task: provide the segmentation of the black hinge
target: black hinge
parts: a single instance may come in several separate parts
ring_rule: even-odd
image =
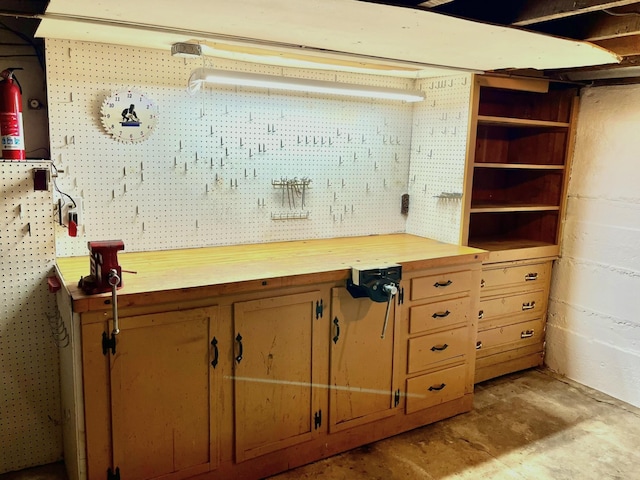
[[[398,390],[394,392],[394,407],[396,407],[399,405],[400,401],[400,389],[398,389]]]
[[[102,337],[102,347],[103,355],[107,355],[108,350],[110,349],[112,354],[116,354],[116,340],[115,335],[111,334],[110,336],[105,332],[103,332]]]
[[[320,301],[316,301],[316,319],[322,318],[323,316],[324,305],[322,299],[318,300]]]
[[[322,413],[320,409],[319,411],[314,414],[314,428],[317,429],[321,426],[322,422]]]
[[[398,305],[399,305],[403,304],[404,300],[404,288],[400,288],[397,295],[398,301]]]
[[[116,467],[115,472],[115,473],[109,468],[107,472],[107,480],[120,480],[120,472],[119,467]]]

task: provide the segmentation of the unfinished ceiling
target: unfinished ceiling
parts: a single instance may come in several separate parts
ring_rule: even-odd
[[[247,40],[262,40],[261,44],[253,46],[253,54],[318,62],[318,58],[329,57],[329,65],[352,62],[357,66],[413,72],[441,67],[522,72],[529,67],[553,77],[585,80],[605,78],[621,78],[625,81],[640,81],[640,2],[624,0],[613,1],[595,0],[396,0],[272,0],[268,2],[256,0],[199,0],[177,7],[175,1],[71,0],[52,0],[44,16],[47,1],[3,0],[0,13],[2,23],[33,37],[39,18],[57,22],[57,35],[81,35],[100,42],[101,31],[113,43],[139,41],[163,32],[174,41],[198,41],[213,49],[247,52]],[[614,52],[621,60],[618,64],[615,57],[592,45]],[[553,42],[554,37],[578,41]],[[460,23],[462,18],[482,23]],[[54,35],[41,27],[42,36]],[[291,45],[298,46],[298,51],[292,54]],[[539,32],[549,36],[532,35],[528,32]],[[86,20],[79,27],[77,19]]]

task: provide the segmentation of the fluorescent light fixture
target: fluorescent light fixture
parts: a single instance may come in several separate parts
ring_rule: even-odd
[[[338,95],[416,102],[424,100],[424,93],[418,90],[407,90],[370,86],[341,83],[337,82],[277,76],[244,72],[227,71],[210,68],[198,68],[193,71],[189,79],[188,92],[194,93],[201,88],[203,83],[208,83],[284,90]]]

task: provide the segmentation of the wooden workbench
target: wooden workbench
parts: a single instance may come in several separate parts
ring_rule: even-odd
[[[159,251],[120,253],[118,258],[123,270],[136,272],[135,274],[123,272],[123,287],[118,292],[120,307],[136,306],[171,301],[171,296],[180,295],[182,300],[211,295],[228,294],[347,279],[352,266],[365,264],[377,266],[392,263],[402,264],[404,272],[415,270],[462,263],[484,258],[485,252],[478,249],[448,244],[408,234],[382,235],[339,238]],[[58,272],[72,300],[73,310],[77,313],[111,308],[105,301],[112,294],[87,295],[77,287],[78,280],[89,273],[89,256],[57,258]]]

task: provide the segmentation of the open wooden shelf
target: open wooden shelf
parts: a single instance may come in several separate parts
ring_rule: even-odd
[[[476,162],[474,164],[474,168],[501,169],[511,169],[534,170],[564,170],[566,166],[562,165],[534,164],[506,163],[502,163]]]
[[[506,205],[504,204],[493,204],[489,203],[487,204],[482,204],[472,205],[469,213],[490,213],[513,212],[527,212],[550,211],[559,211],[559,205],[524,204],[515,203]]]
[[[484,115],[478,115],[478,124],[483,125],[501,126],[510,127],[527,127],[550,128],[567,128],[571,125],[566,122],[562,122],[530,119],[507,117],[490,116]]]

